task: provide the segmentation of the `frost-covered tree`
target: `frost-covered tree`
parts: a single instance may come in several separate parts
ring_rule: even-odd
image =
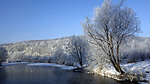
[[[17,62],[24,61],[24,57],[25,59],[26,57],[23,52],[17,51],[19,52],[14,52],[13,54],[9,55],[9,59],[7,59],[11,62]]]
[[[94,40],[94,44],[98,45],[102,50],[104,52],[108,59],[112,64],[116,70],[117,71],[122,74],[124,73],[124,72],[120,66],[120,47],[123,41],[124,40],[129,37],[133,36],[140,31],[139,22],[139,21],[135,13],[131,8],[125,7],[122,5],[124,1],[122,0],[121,1],[121,2],[117,4],[113,4],[112,1],[113,0],[105,0],[102,5],[101,7],[97,7],[94,12],[95,14],[93,18],[92,19],[86,18],[85,22],[82,25],[84,29],[84,32]]]
[[[81,67],[82,66],[83,68],[83,62],[85,62],[88,50],[88,46],[89,46],[86,40],[78,36],[72,36],[70,40],[71,41],[72,55],[79,63]]]
[[[64,64],[65,62],[65,58],[64,60],[65,56],[65,55],[62,48],[58,47],[56,51],[55,51],[53,55],[53,59],[50,60],[52,61],[59,64]],[[67,59],[66,58],[66,60],[67,60]]]
[[[1,47],[0,48],[0,65],[1,67],[1,63],[5,61],[6,61],[7,57],[7,50],[5,48]]]

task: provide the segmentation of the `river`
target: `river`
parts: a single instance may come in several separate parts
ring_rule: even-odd
[[[130,84],[126,82],[119,82],[115,80],[105,77],[97,75],[90,74],[82,72],[76,72],[65,70],[58,68],[54,67],[50,67],[34,66],[28,66],[25,64],[19,64],[21,65],[5,66],[0,69],[0,84]]]

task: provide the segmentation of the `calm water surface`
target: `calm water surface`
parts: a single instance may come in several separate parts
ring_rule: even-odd
[[[27,66],[26,64],[22,64],[20,65],[6,66],[1,69],[0,70],[0,84],[130,84],[128,83],[118,82],[112,79],[111,79],[104,77],[96,75],[93,75],[85,73],[69,71],[64,70],[59,68],[53,67],[49,67],[33,66]]]

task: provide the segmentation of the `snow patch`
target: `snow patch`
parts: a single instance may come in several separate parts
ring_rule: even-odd
[[[128,72],[134,73],[142,75],[143,75],[147,76],[143,79],[146,80],[150,83],[150,60],[145,60],[147,61],[143,61],[135,63],[125,64],[121,66]]]
[[[29,62],[16,62],[14,63],[2,63],[2,66],[8,66],[20,64],[27,64]]]
[[[45,66],[58,67],[62,69],[69,70],[76,69],[78,67],[70,66],[62,65],[51,63],[29,63],[31,64],[27,64],[27,66]]]

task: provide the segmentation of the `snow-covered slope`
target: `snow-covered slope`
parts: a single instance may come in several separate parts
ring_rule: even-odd
[[[8,53],[8,57],[9,57],[7,61],[20,61],[37,62],[49,62],[54,63],[63,64],[67,63],[69,65],[73,65],[75,64],[76,66],[77,62],[76,59],[73,58],[71,52],[72,52],[70,47],[71,43],[71,37],[64,37],[66,38],[55,39],[43,40],[39,40],[27,41],[15,43],[9,44],[1,44],[0,47],[4,47],[6,49]],[[87,37],[84,35],[80,36],[78,36],[84,39],[85,38]]]
[[[19,57],[20,55],[29,56],[52,57],[56,56],[60,57],[66,56],[66,58],[70,56],[73,56],[68,52],[71,52],[71,49],[68,48],[68,45],[70,45],[70,38],[72,37],[68,37],[64,38],[57,39],[45,40],[40,40],[26,41],[17,43],[7,44],[0,44],[0,47],[4,47],[8,52],[9,57],[11,57],[11,59],[16,59],[15,57],[13,58],[13,56]],[[125,59],[131,59],[131,60],[127,62],[130,62],[143,59],[146,58],[150,58],[150,38],[137,37],[128,42],[124,42],[121,48],[122,56]],[[89,43],[90,45],[89,50],[91,51],[88,51],[88,55],[95,55],[92,57],[97,56],[94,58],[96,61],[97,57],[103,56],[102,55],[101,51],[100,53],[98,47],[94,45]],[[83,36],[79,36],[80,38],[88,40],[89,38],[85,35],[81,35]]]
[[[8,52],[9,55],[14,53],[15,52],[23,52],[27,55],[30,55],[37,56],[35,55],[46,56],[44,55],[48,56],[52,55],[54,52],[55,51],[59,48],[63,48],[64,45],[68,45],[67,44],[69,40],[69,38],[64,38],[60,39],[46,40],[38,40],[28,41],[16,43],[10,44],[6,44],[0,45],[4,47],[5,47]]]

